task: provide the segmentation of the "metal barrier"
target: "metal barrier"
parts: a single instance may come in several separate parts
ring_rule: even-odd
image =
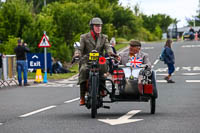
[[[2,62],[2,69],[3,67],[2,71],[3,70],[1,73],[1,69],[0,71],[2,76],[1,75],[0,81],[0,85],[1,85],[0,87],[7,86],[10,86],[14,84],[15,85],[17,85],[16,76],[16,56],[14,55],[5,55],[4,57],[3,55]],[[3,72],[3,75],[2,73]]]

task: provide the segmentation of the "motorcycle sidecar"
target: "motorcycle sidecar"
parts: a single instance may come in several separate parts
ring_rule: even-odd
[[[111,103],[112,102],[128,101],[139,102],[146,102],[150,101],[150,110],[151,114],[154,114],[155,113],[157,92],[156,85],[155,73],[153,70],[145,68],[141,68],[133,69],[129,67],[125,67],[123,68],[117,68],[117,69],[113,71],[112,80],[112,91],[110,94]]]

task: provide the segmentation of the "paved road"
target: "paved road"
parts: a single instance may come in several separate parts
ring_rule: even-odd
[[[66,80],[56,81],[46,84],[41,84],[28,87],[13,87],[0,89],[0,133],[67,133],[65,132],[74,133],[103,133],[107,132],[112,133],[120,133],[124,132],[129,133],[196,133],[200,131],[200,101],[200,90],[199,86],[200,82],[200,65],[199,54],[200,46],[199,42],[192,42],[188,41],[186,42],[175,42],[173,46],[176,58],[176,70],[172,78],[177,82],[174,84],[169,84],[164,81],[163,78],[167,73],[166,65],[159,61],[157,59],[163,47],[164,43],[155,43],[143,44],[143,50],[149,54],[152,63],[157,74],[157,84],[159,91],[159,97],[157,101],[156,114],[152,115],[149,112],[150,108],[149,103],[128,102],[107,104],[107,105],[111,106],[111,109],[99,109],[97,119],[90,119],[90,111],[85,108],[78,105],[79,89],[76,83],[77,78],[76,77]],[[101,121],[103,119],[116,121],[116,123],[129,121],[130,123],[114,125],[107,124]]]

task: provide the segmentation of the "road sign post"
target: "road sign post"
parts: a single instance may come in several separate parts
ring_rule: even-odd
[[[50,43],[49,43],[47,35],[46,37],[46,33],[44,30],[44,34],[39,44],[38,43],[38,47],[44,47],[44,56],[45,70],[44,78],[43,82],[46,83],[48,82],[47,77],[47,49],[45,48],[50,47],[51,47]]]

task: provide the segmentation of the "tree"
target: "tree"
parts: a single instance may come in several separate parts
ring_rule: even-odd
[[[0,10],[0,40],[5,41],[7,41],[9,35],[12,35],[16,37],[22,37],[22,34],[25,26],[30,26],[30,25],[32,21],[32,15],[30,11],[31,8],[32,7],[23,0],[11,0],[13,1],[8,1],[2,4],[2,6]]]
[[[126,36],[128,34],[127,38],[133,37],[135,35],[133,34],[137,34],[137,32],[139,32],[142,25],[142,19],[139,17],[134,15],[132,11],[131,12],[130,8],[126,8],[119,6],[115,6],[113,9],[113,18],[112,22],[118,31],[118,36],[124,36],[126,32]]]
[[[142,17],[144,21],[143,22],[143,26],[151,32],[154,32],[157,26],[159,26],[162,30],[162,32],[167,32],[167,29],[169,25],[173,22],[173,19],[168,16],[164,14],[159,14],[148,16],[143,14]]]

